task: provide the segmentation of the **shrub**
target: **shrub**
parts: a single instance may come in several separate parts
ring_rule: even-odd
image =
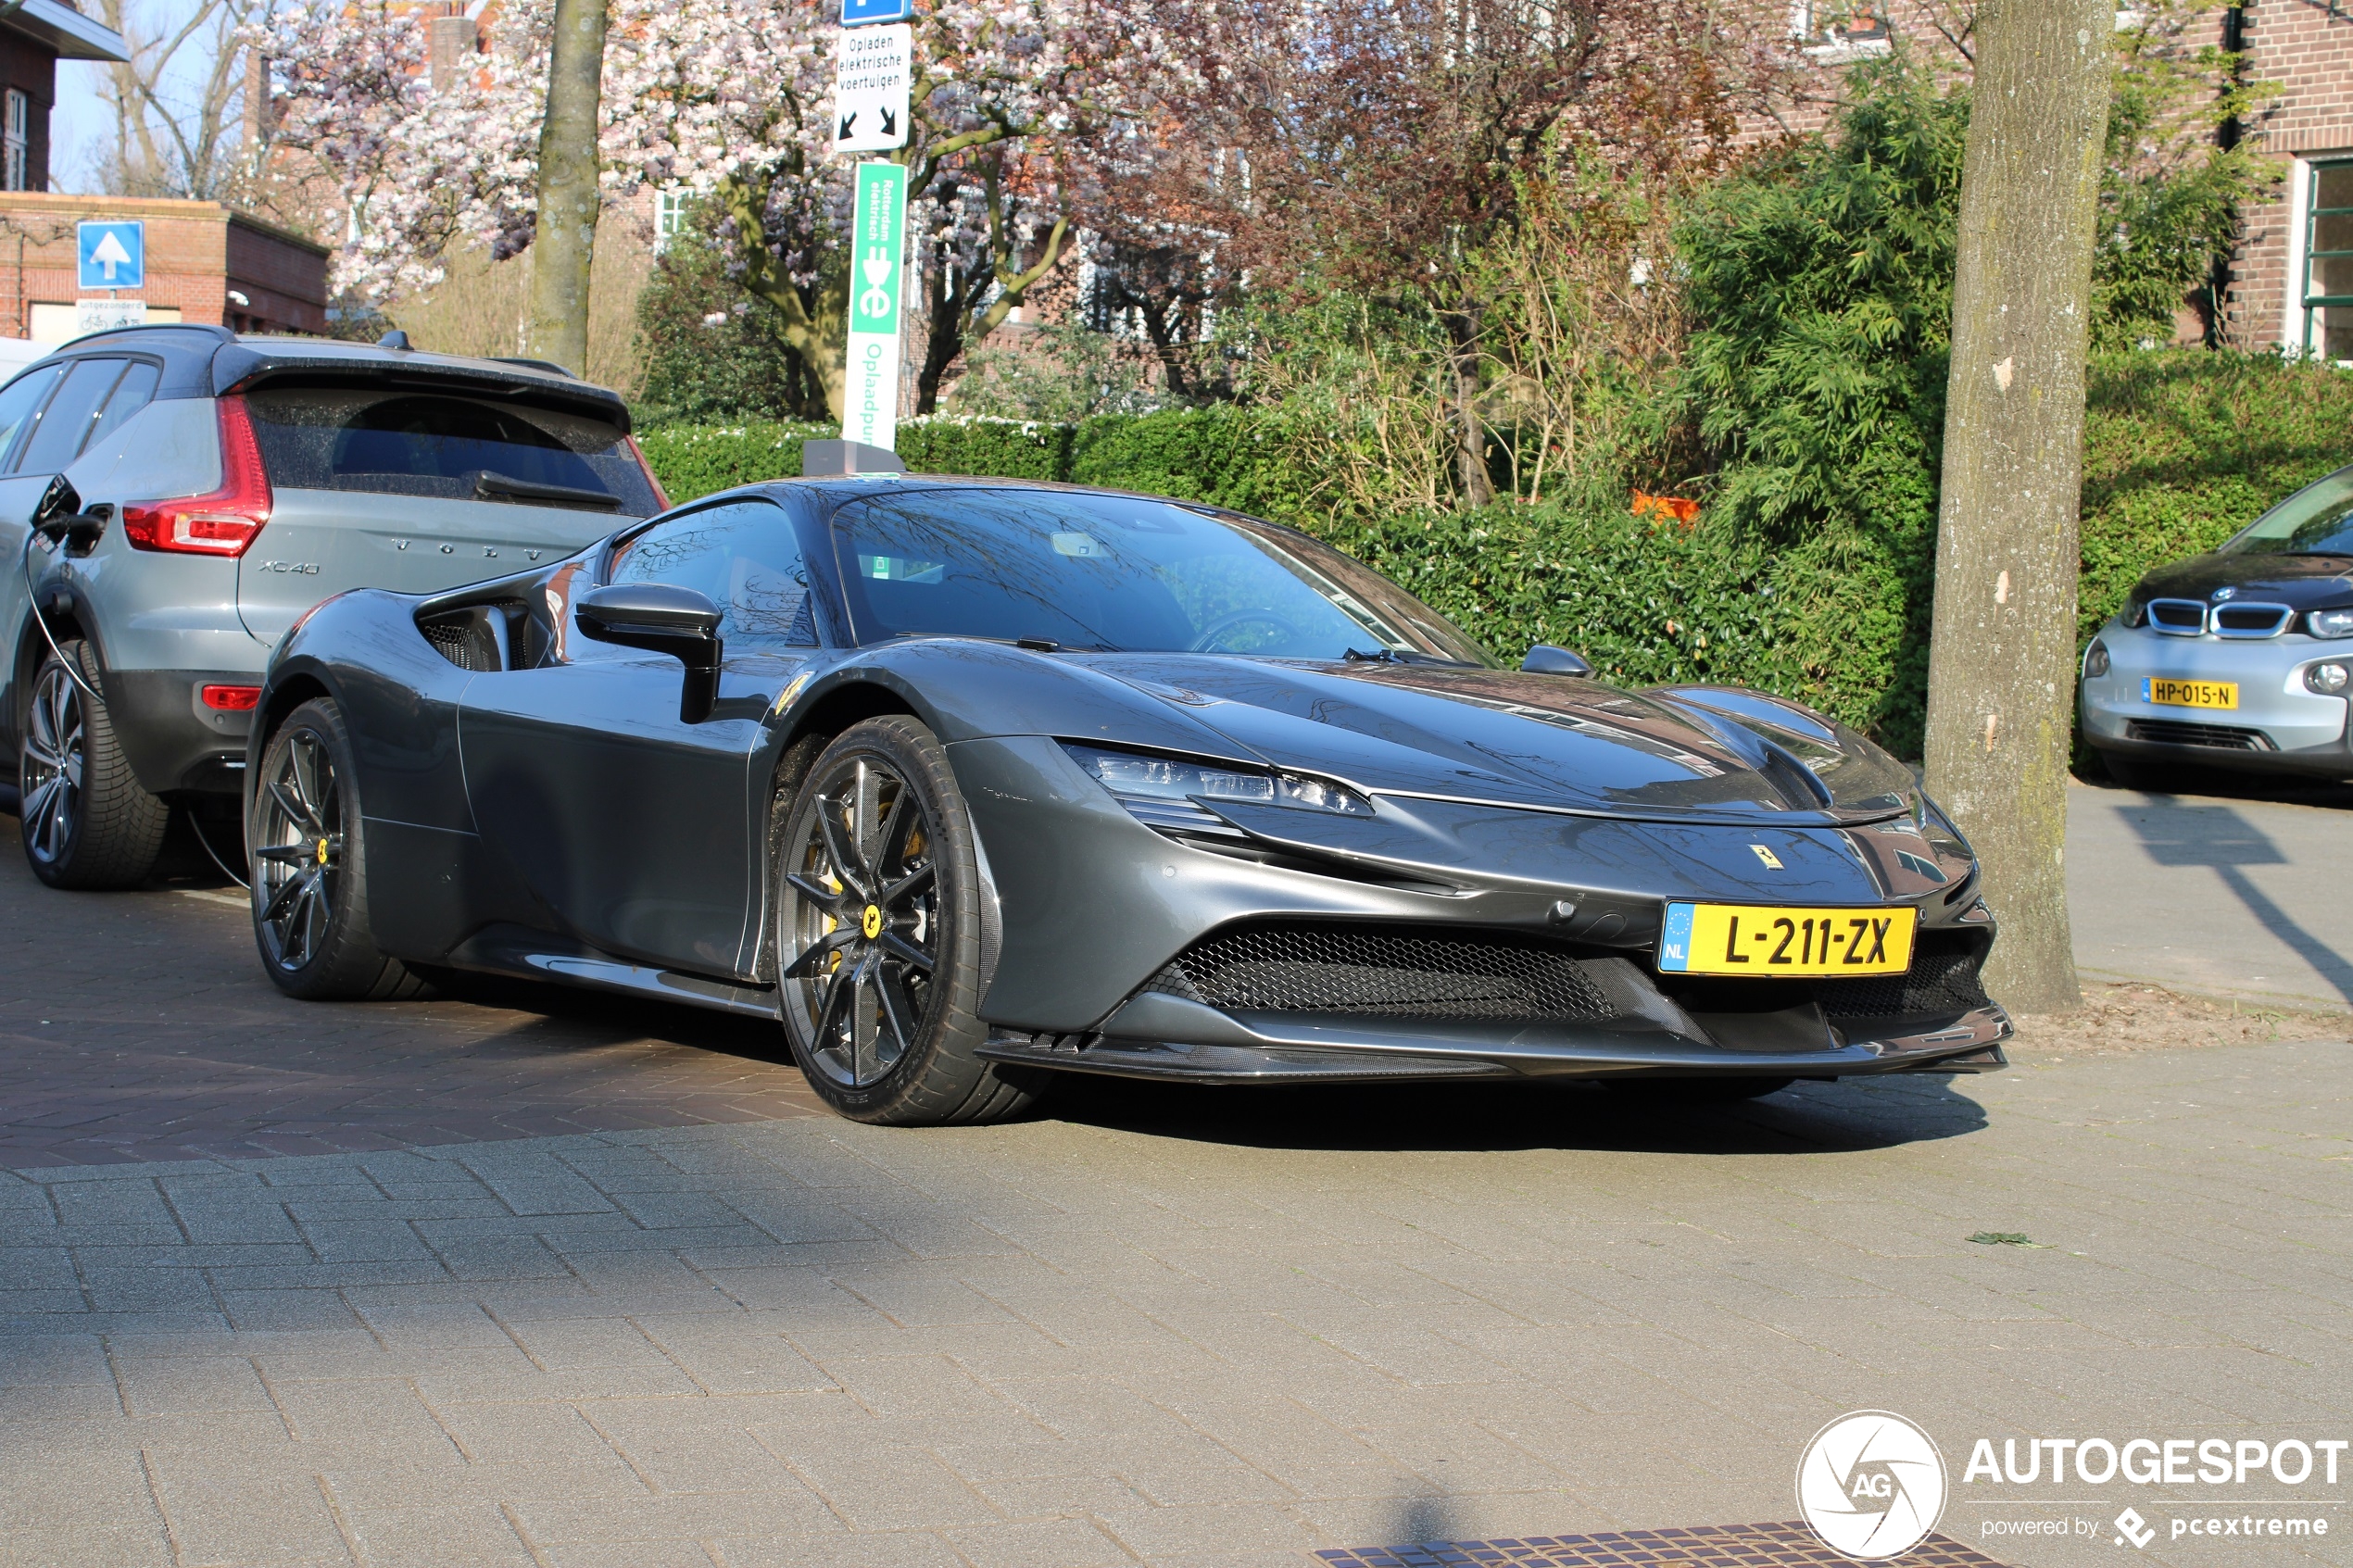
[[[770,421],[750,421],[735,425],[671,424],[638,431],[635,439],[673,505],[734,486],[799,476],[803,440],[838,436],[838,427]]]

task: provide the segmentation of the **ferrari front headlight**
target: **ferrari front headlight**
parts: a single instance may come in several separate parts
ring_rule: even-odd
[[[1199,799],[1214,805],[1226,802],[1313,809],[1354,816],[1373,815],[1371,802],[1341,784],[1307,775],[1244,769],[1225,763],[1065,744],[1066,752],[1114,796],[1125,799],[1176,801]]]

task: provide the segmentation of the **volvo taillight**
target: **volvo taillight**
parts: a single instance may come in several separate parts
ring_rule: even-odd
[[[271,515],[272,494],[244,397],[225,396],[217,400],[222,473],[222,486],[208,495],[122,507],[124,533],[134,547],[151,550],[241,556]]]

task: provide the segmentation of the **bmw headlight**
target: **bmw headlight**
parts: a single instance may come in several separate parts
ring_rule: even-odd
[[[1220,763],[1065,744],[1065,751],[1113,795],[1124,800],[1229,802],[1313,809],[1354,816],[1372,816],[1372,804],[1362,796],[1335,782],[1298,774],[1241,769]]]
[[[2085,678],[2098,678],[2108,676],[2111,667],[2110,654],[2104,642],[2095,638],[2090,645],[2085,653],[2082,665],[2082,673]]]
[[[2310,635],[2319,638],[2334,639],[2353,636],[2353,607],[2310,611],[2306,618],[2307,628]]]

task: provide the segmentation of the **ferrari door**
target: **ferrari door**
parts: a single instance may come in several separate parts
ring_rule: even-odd
[[[623,545],[608,578],[614,583],[658,582],[698,589],[722,608],[722,681],[714,712],[691,724],[680,717],[683,668],[674,659],[587,640],[571,613],[570,600],[591,585],[582,572],[557,585],[563,624],[559,645],[538,667],[478,675],[462,696],[459,733],[469,797],[484,844],[506,858],[547,913],[549,925],[613,956],[716,975],[749,974],[749,917],[765,797],[749,774],[769,705],[814,650],[799,548],[784,510],[765,500],[736,500],[669,518]]]

